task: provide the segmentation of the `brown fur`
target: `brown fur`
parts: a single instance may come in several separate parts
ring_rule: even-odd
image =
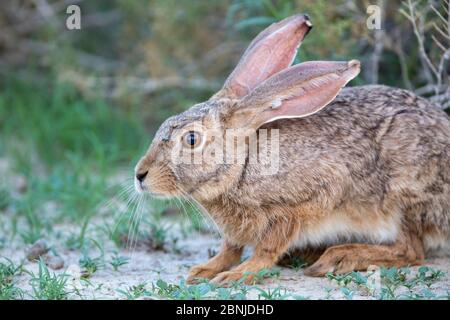
[[[193,268],[188,279],[192,283],[198,278],[208,278],[217,283],[225,283],[239,279],[247,272],[254,272],[271,267],[287,252],[298,250],[323,253],[305,272],[311,276],[320,276],[330,271],[340,273],[355,270],[365,270],[369,265],[402,266],[422,263],[426,252],[449,240],[450,232],[450,121],[447,115],[429,102],[407,91],[383,86],[365,86],[344,89],[325,109],[304,118],[279,120],[265,124],[262,128],[280,130],[280,169],[273,176],[263,176],[259,165],[246,162],[242,164],[172,164],[169,155],[176,142],[172,138],[173,129],[185,128],[197,123],[209,130],[223,130],[233,126],[235,112],[241,102],[236,96],[227,99],[223,93],[168,120],[161,126],[148,152],[137,165],[136,172],[151,171],[143,184],[152,193],[169,196],[184,196],[196,200],[211,216],[220,228],[224,238],[224,244],[220,253],[205,264]],[[251,258],[230,270],[239,260],[243,247],[249,245],[255,248]],[[207,139],[204,149],[191,151],[203,153],[212,142]]]
[[[424,254],[423,245],[419,237],[409,232],[404,235],[400,235],[395,243],[391,245],[352,244],[346,244],[333,246],[327,249],[314,264],[305,270],[305,274],[311,276],[322,276],[328,272],[337,273],[345,273],[357,270],[365,271],[372,265],[387,267],[399,267],[422,264],[424,260]]]

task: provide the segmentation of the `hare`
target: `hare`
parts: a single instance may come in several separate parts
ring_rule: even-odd
[[[216,223],[223,237],[223,244],[219,253],[206,263],[195,266],[190,270],[188,282],[192,283],[204,278],[218,284],[225,284],[246,277],[246,282],[253,282],[252,274],[266,268],[271,268],[286,254],[303,254],[311,263],[305,270],[305,275],[322,276],[329,272],[344,273],[354,270],[365,270],[372,265],[391,267],[421,264],[427,252],[446,245],[450,237],[450,121],[448,116],[436,106],[408,91],[382,86],[343,87],[360,72],[360,63],[355,60],[344,62],[310,61],[291,66],[299,46],[312,27],[307,15],[295,15],[270,26],[254,39],[220,91],[207,101],[193,106],[188,110],[165,121],[158,130],[149,149],[136,166],[135,186],[138,191],[162,197],[188,197],[198,202]],[[278,132],[270,142],[278,142],[278,167],[268,175],[260,163],[250,160],[249,138],[242,139],[244,161],[211,161],[211,147],[230,130],[236,130],[238,138],[254,135],[261,140],[263,130]],[[254,247],[252,257],[241,263],[241,255],[245,246]],[[187,156],[181,160],[180,152]]]

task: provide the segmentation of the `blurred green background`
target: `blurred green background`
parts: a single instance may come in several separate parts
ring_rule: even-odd
[[[26,242],[33,242],[51,229],[55,221],[69,220],[77,222],[83,231],[90,218],[98,214],[98,204],[117,192],[109,188],[118,176],[131,176],[135,161],[143,154],[159,124],[166,118],[210,97],[219,88],[253,37],[269,24],[296,13],[309,13],[314,26],[299,52],[296,62],[307,60],[338,60],[361,59],[363,72],[351,85],[380,83],[414,90],[444,105],[450,100],[448,86],[449,72],[448,59],[442,59],[450,40],[450,27],[444,23],[448,17],[447,0],[415,2],[414,11],[401,1],[303,0],[226,0],[194,1],[156,0],[130,1],[126,0],[70,1],[34,0],[24,1],[2,0],[0,4],[0,156],[8,173],[0,173],[0,213],[10,213],[12,218],[1,224],[0,229],[11,229]],[[65,25],[67,16],[66,9],[72,3],[81,7],[81,30],[67,30]],[[367,25],[367,6],[378,3],[382,17],[382,30],[368,30]],[[443,62],[439,80],[424,57],[414,29],[407,17],[412,14],[417,23],[424,51],[437,70]],[[25,221],[23,227],[16,227],[21,216]]]

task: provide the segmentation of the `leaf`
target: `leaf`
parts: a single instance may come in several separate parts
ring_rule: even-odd
[[[164,280],[160,279],[158,281],[157,279],[156,285],[160,288],[164,290],[168,288],[168,285]]]

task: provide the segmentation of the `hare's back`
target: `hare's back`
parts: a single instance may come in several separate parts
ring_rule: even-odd
[[[415,152],[406,158],[407,153],[400,154],[404,159],[413,161],[416,157],[428,156],[446,151],[450,144],[450,120],[446,113],[427,100],[409,91],[385,86],[371,85],[358,87],[344,88],[332,103],[316,114],[305,118],[280,120],[266,125],[265,128],[276,128],[280,130],[280,141],[282,149],[289,150],[293,148],[318,148],[326,153],[331,152],[344,155],[348,152],[352,155],[358,149],[363,153],[369,153],[376,150],[386,153],[393,152]]]

